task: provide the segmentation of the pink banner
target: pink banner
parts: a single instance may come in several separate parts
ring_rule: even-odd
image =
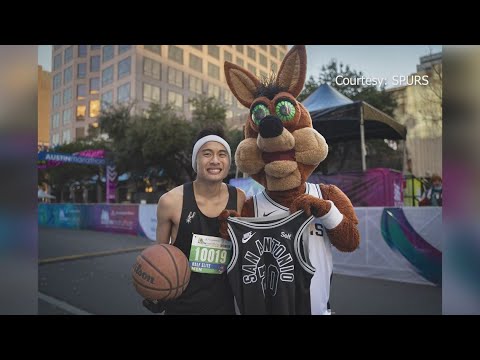
[[[403,206],[403,175],[398,171],[382,168],[376,168],[374,169],[368,169],[365,173],[361,172],[352,172],[330,175],[313,174],[309,177],[308,182],[313,183],[318,183],[335,185],[341,189],[349,198],[354,206]],[[230,179],[230,184],[244,190],[248,197],[249,197],[265,189],[251,178]]]
[[[94,205],[89,207],[86,228],[98,231],[125,233],[137,235],[138,231],[138,205]]]
[[[350,199],[354,206],[403,206],[403,175],[399,172],[394,170],[383,168],[368,169],[364,172],[352,172],[330,175],[312,174],[308,180],[309,182],[316,183],[333,184],[340,188]]]

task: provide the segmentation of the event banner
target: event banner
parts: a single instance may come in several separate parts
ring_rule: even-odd
[[[82,211],[84,211],[83,205],[66,203],[62,204],[46,204],[40,203],[38,207],[38,219],[39,225],[47,227],[61,228],[80,229],[82,226]]]
[[[100,166],[105,165],[105,159],[86,156],[75,155],[62,153],[50,152],[42,151],[38,153],[38,161],[54,161],[64,163],[72,163],[88,165],[98,165]]]
[[[309,177],[308,182],[316,184],[320,183],[325,184],[335,185],[341,189],[349,198],[354,206],[403,206],[403,178],[402,174],[394,170],[380,168],[376,168],[361,172],[357,172],[343,173],[335,175],[329,175],[313,174]],[[251,178],[230,179],[230,185],[238,187],[245,191],[247,198],[256,194],[264,190],[263,186],[259,184]]]
[[[382,168],[369,169],[364,172],[351,172],[334,175],[330,175],[312,174],[307,181],[314,183],[320,183],[336,185],[348,196],[354,206],[403,206],[403,175],[398,171]]]
[[[38,169],[44,169],[59,166],[64,162],[59,160],[58,156],[56,161],[51,159],[46,160],[48,152],[44,151],[38,152],[38,160],[37,165]],[[90,149],[71,154],[78,157],[96,158],[103,159],[105,156],[105,150],[101,149]],[[65,155],[71,155],[69,154],[62,154]],[[61,160],[66,158],[60,158]],[[84,159],[80,160],[84,162]]]
[[[361,237],[359,248],[350,253],[340,252],[333,247],[334,272],[340,274],[405,282],[442,286],[442,259],[444,228],[442,221],[442,207],[354,207],[359,221],[358,227]],[[83,229],[139,235],[155,241],[157,222],[156,214],[157,206],[153,204],[131,205],[116,205],[100,204],[88,205],[66,204],[46,204],[40,203],[38,209],[39,226],[63,228]]]
[[[334,272],[347,275],[376,278],[405,282],[442,286],[442,242],[443,236],[442,207],[420,207],[388,208],[378,207],[360,208],[356,207],[355,211],[359,220],[360,240],[360,245],[358,249],[350,253],[340,252],[334,248],[333,254]]]
[[[87,214],[86,228],[91,230],[111,232],[132,234],[136,235],[138,232],[138,205],[117,205],[97,204],[95,205],[90,205]]]

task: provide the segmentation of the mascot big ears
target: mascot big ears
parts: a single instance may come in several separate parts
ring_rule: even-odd
[[[301,103],[296,100],[304,85],[306,70],[306,52],[304,46],[296,46],[286,56],[275,79],[261,83],[256,77],[246,70],[231,63],[225,62],[225,72],[228,85],[239,102],[250,109],[250,116],[245,126],[245,140],[240,143],[235,154],[235,160],[238,168],[243,172],[248,174],[270,191],[284,191],[293,189],[305,182],[320,162],[324,160],[328,152],[328,147],[324,138],[312,127],[312,123],[309,113]]]

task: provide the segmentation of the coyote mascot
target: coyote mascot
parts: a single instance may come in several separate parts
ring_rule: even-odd
[[[311,314],[329,314],[330,282],[333,268],[331,249],[331,244],[341,251],[348,252],[354,251],[359,245],[360,237],[357,227],[358,221],[350,200],[337,186],[307,183],[307,180],[316,167],[327,157],[328,146],[323,136],[313,128],[310,114],[296,98],[302,90],[306,74],[306,46],[294,46],[287,54],[282,63],[277,75],[261,81],[254,75],[245,69],[226,61],[224,67],[227,82],[233,94],[239,102],[251,111],[245,126],[245,138],[239,145],[235,154],[236,165],[240,171],[248,174],[256,181],[265,187],[265,191],[246,200],[241,215],[242,217],[268,217],[283,214],[292,214],[299,210],[315,217],[305,230],[302,237],[303,248],[314,271],[310,286]],[[241,216],[233,210],[226,210],[220,215],[222,236],[229,238],[227,219],[229,215],[235,217]]]

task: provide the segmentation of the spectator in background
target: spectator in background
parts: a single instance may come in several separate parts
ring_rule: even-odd
[[[419,206],[442,206],[442,178],[437,174],[432,174],[431,180],[432,186],[426,192],[423,198],[419,201]]]

